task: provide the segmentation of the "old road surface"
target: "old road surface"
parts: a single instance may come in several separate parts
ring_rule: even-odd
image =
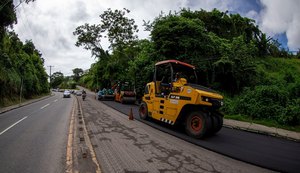
[[[165,127],[157,122],[140,120],[138,116],[138,107],[134,105],[130,105],[122,104],[111,101],[96,101],[94,94],[89,92],[86,100],[81,102],[84,114],[87,129],[101,168],[103,172],[166,172],[170,171],[181,172],[264,172],[272,171],[291,172],[298,172],[300,169],[300,147],[299,143],[287,140],[232,129],[224,128],[216,135],[202,140],[197,140],[189,137],[180,130]],[[134,121],[128,120],[129,109],[133,107]]]
[[[62,93],[56,93],[56,95],[34,103],[0,114],[0,172],[5,173],[44,173],[65,172],[67,138],[70,118],[70,114],[74,99],[75,98],[62,98]]]

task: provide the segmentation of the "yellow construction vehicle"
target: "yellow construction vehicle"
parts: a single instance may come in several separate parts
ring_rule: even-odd
[[[223,104],[223,97],[219,94],[211,89],[201,86],[197,84],[197,77],[194,66],[177,60],[165,60],[155,64],[155,70],[153,80],[155,80],[146,85],[143,98],[139,108],[139,114],[141,119],[152,118],[172,125],[179,124],[183,124],[188,135],[199,138],[216,133],[222,128],[223,122],[223,115],[218,110]]]
[[[134,86],[129,82],[118,82],[116,87],[115,90],[115,101],[119,102],[123,104],[124,103],[135,103],[136,99],[136,94],[134,88]]]

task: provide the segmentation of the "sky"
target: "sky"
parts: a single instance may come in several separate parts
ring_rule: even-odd
[[[168,13],[171,11],[178,11],[182,8],[189,8],[192,10],[198,10],[203,9],[209,11],[215,8],[221,11],[227,11],[230,13],[238,13],[242,16],[254,19],[261,30],[279,41],[283,47],[292,51],[298,51],[300,48],[300,0],[203,0],[35,0],[35,2],[26,3],[22,3],[16,10],[18,22],[13,28],[22,41],[31,40],[40,52],[45,60],[45,69],[49,75],[49,66],[52,66],[52,72],[62,72],[65,76],[69,76],[73,74],[72,69],[76,68],[89,69],[91,64],[95,62],[95,58],[91,57],[91,52],[75,45],[77,38],[73,34],[77,26],[87,23],[92,24],[96,24],[100,23],[100,19],[99,15],[109,8],[113,9],[121,9],[126,8],[132,11],[126,16],[134,19],[139,28],[138,39],[149,39],[149,32],[144,31],[143,20],[148,21],[153,21],[161,12]],[[103,49],[108,49],[108,42],[101,42]],[[15,5],[19,4],[21,0],[14,0]]]

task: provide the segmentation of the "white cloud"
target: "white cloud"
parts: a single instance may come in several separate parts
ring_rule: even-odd
[[[271,36],[277,34],[286,33],[287,39],[288,39],[288,43],[287,43],[290,50],[298,50],[300,47],[300,11],[299,9],[300,5],[300,1],[298,0],[288,0],[284,1],[278,0],[261,0],[261,1],[264,6],[264,8],[261,13],[262,20],[261,23],[261,28],[263,32],[268,32]]]
[[[26,4],[24,3],[17,8],[18,24],[13,27],[23,41],[32,39],[37,49],[41,51],[45,60],[45,66],[54,65],[53,71],[60,71],[66,75],[72,75],[72,69],[77,68],[88,69],[91,63],[96,61],[92,58],[90,52],[80,47],[75,47],[76,37],[72,34],[76,27],[86,23],[95,24],[100,22],[99,15],[108,8],[115,9],[119,9],[126,8],[132,10],[128,17],[133,18],[138,26],[140,31],[138,35],[140,39],[149,38],[149,32],[144,32],[143,21],[152,21],[162,12],[167,13],[170,11],[177,11],[181,8],[187,7],[193,10],[198,10],[202,9],[210,11],[214,8],[224,11],[232,11],[239,12],[240,7],[243,5],[243,1],[229,0],[142,0],[112,0],[108,1],[94,0],[39,0]],[[265,8],[261,13],[257,13],[256,9],[250,10],[244,14],[247,16],[256,19],[262,19],[261,25],[264,31],[268,33],[277,33],[286,32],[288,39],[290,48],[296,48],[299,44],[299,33],[298,31],[300,18],[298,9],[300,1],[286,0],[288,1],[271,0],[262,0],[262,4],[265,5]],[[105,40],[102,44],[103,48],[107,49],[109,43]],[[14,0],[15,4],[18,4],[19,0]]]
[[[247,12],[245,16],[248,18],[253,19],[257,22],[255,23],[260,23],[261,18],[260,17],[257,11],[253,10],[251,10]]]

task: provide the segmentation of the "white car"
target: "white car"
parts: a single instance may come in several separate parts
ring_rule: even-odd
[[[63,97],[64,98],[70,98],[71,96],[71,95],[70,91],[66,90],[65,92],[64,90]]]

